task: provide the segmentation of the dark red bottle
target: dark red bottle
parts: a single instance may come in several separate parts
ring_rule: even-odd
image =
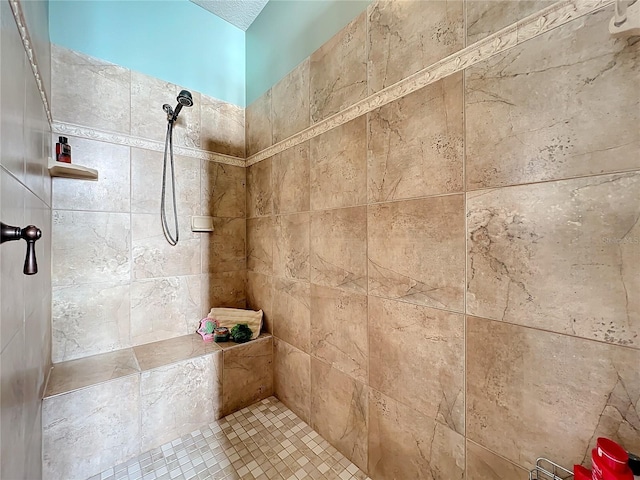
[[[59,141],[56,145],[56,160],[60,162],[71,163],[71,147],[68,143],[67,137],[60,136]]]

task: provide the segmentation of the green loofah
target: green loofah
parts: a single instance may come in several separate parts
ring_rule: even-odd
[[[249,328],[248,324],[236,324],[231,330],[231,335],[233,339],[236,343],[242,343],[246,342],[250,340],[253,334],[252,330]]]

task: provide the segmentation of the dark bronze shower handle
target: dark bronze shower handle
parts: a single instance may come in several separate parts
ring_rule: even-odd
[[[38,270],[35,253],[35,242],[42,237],[42,231],[34,225],[30,225],[24,228],[15,227],[0,223],[1,227],[1,243],[8,241],[23,239],[27,242],[27,251],[23,271],[24,275],[31,275],[36,274]]]

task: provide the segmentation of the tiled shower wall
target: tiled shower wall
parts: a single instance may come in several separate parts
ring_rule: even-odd
[[[42,229],[42,237],[35,246],[39,271],[37,275],[29,276],[22,275],[27,244],[21,240],[2,244],[0,252],[0,316],[0,363],[1,367],[0,404],[0,479],[39,479],[42,474],[41,400],[50,363],[51,341],[50,315],[51,310],[51,183],[47,170],[47,160],[51,152],[50,129],[43,103],[14,18],[8,1],[0,1],[0,216],[3,223],[21,228],[32,223]],[[48,31],[41,18],[46,18],[46,5],[41,2],[30,2],[24,13],[29,24],[36,57],[45,66],[49,62]],[[42,77],[45,90],[50,91],[46,73]]]
[[[487,480],[524,477],[536,458],[544,455],[566,465],[585,462],[597,436],[609,436],[633,451],[640,451],[640,319],[639,315],[640,205],[640,105],[637,80],[640,41],[610,38],[607,27],[613,8],[579,18],[247,168],[247,254],[249,306],[265,309],[268,327],[275,335],[275,390],[279,398],[375,480],[403,478]],[[548,5],[544,2],[377,2],[247,109],[247,155],[255,154],[436,61]]]
[[[180,241],[174,248],[164,240],[159,216],[163,153],[122,144],[122,138],[131,139],[136,146],[147,141],[165,142],[166,116],[161,108],[164,103],[174,104],[180,87],[91,57],[52,45],[52,99],[54,123],[65,123],[72,132],[76,128],[85,138],[69,135],[73,162],[99,170],[99,182],[91,182],[56,178],[53,183],[53,363],[64,361],[192,333],[212,306],[244,307],[245,301],[245,168],[187,156],[175,156],[180,232]],[[194,107],[183,109],[174,132],[174,145],[244,158],[244,113],[242,108],[193,92]],[[190,215],[209,215],[214,217],[215,233],[191,233]],[[94,132],[101,138],[114,134],[114,142],[90,139]]]

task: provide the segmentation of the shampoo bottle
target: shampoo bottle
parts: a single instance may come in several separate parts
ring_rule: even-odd
[[[68,143],[68,139],[66,137],[60,136],[59,141],[56,145],[56,160],[60,162],[71,163],[71,147]]]

